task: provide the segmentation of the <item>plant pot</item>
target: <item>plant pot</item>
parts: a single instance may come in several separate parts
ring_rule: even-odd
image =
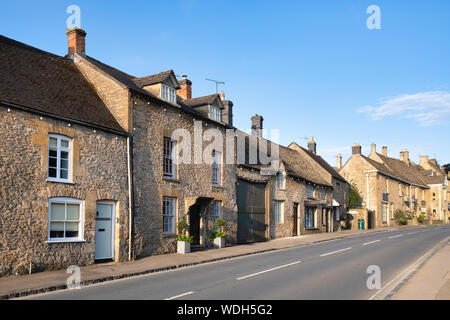
[[[224,248],[225,246],[225,238],[215,238],[214,241],[214,248]]]
[[[178,241],[177,244],[177,253],[181,254],[185,254],[190,253],[191,249],[191,244],[188,242],[182,241]]]

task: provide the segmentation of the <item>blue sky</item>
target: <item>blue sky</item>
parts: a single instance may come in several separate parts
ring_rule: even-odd
[[[315,136],[319,153],[334,166],[337,153],[342,153],[346,162],[353,143],[358,142],[363,146],[363,153],[369,154],[371,143],[376,143],[378,149],[387,144],[389,154],[397,158],[401,149],[407,148],[413,161],[418,162],[419,153],[434,156],[443,164],[450,162],[450,1],[257,1],[210,1],[190,0],[168,1],[15,1],[2,2],[0,17],[0,34],[60,55],[67,54],[66,32],[67,6],[74,4],[81,8],[81,27],[87,31],[86,48],[87,54],[135,76],[143,76],[171,69],[177,74],[186,74],[193,83],[193,96],[215,93],[215,86],[204,78],[218,79],[227,83],[223,88],[227,97],[234,102],[235,125],[242,129],[249,129],[250,117],[256,113],[263,115],[265,128],[280,128],[280,143],[287,145],[294,140],[305,147],[307,136]],[[369,30],[366,25],[368,5],[379,5],[381,12],[381,30]]]

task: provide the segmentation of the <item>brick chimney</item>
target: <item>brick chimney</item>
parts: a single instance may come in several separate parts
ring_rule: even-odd
[[[352,147],[352,155],[361,155],[361,149],[362,149],[360,145],[361,144],[355,143]]]
[[[337,168],[338,170],[342,168],[342,156],[343,155],[339,154],[337,156]]]
[[[383,146],[382,149],[382,155],[385,157],[389,156],[387,154],[387,146]]]
[[[251,124],[252,135],[255,135],[259,137],[262,137],[263,121],[264,120],[262,116],[257,114],[256,115],[251,117],[252,126]]]
[[[178,89],[176,93],[180,96],[185,99],[192,99],[192,82],[186,78],[179,81],[180,89]]]
[[[73,27],[75,28],[67,29],[66,33],[68,37],[68,57],[72,59],[74,57],[75,53],[85,56],[86,55],[85,44],[85,38],[87,33],[82,29],[77,27]]]
[[[313,153],[316,154],[316,141],[315,143],[314,138],[315,137],[311,136],[309,141],[308,144],[308,150]]]

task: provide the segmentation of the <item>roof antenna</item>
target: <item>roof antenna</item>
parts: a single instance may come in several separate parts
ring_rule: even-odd
[[[176,76],[184,79],[185,81],[187,79],[187,75],[183,74],[184,75],[176,75]]]
[[[210,81],[215,83],[216,85],[216,94],[218,94],[218,87],[219,83],[221,85],[225,85],[225,82],[215,80],[206,78],[207,81]]]

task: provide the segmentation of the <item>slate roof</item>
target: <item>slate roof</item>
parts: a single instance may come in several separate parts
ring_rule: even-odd
[[[206,96],[190,99],[184,99],[179,102],[183,103],[185,105],[193,108],[201,106],[213,104],[216,99],[219,98],[220,100],[220,98],[219,94],[213,94],[211,95]]]
[[[141,88],[145,86],[151,85],[163,82],[169,78],[172,74],[175,77],[173,70],[170,70],[156,74],[144,77],[138,78],[134,78],[133,80],[136,84],[137,86]],[[179,84],[178,87],[179,89]]]
[[[407,182],[417,186],[427,187],[427,182],[420,167],[412,162],[411,161],[409,165],[402,161],[398,159],[390,158],[377,153],[377,154],[383,162],[383,164],[370,158],[362,155],[363,158],[367,161],[381,173]]]
[[[315,154],[311,152],[307,149],[303,148],[304,147],[298,146],[301,148],[312,158],[322,167],[332,176],[337,179],[347,183],[347,181],[331,166],[320,156]]]
[[[51,115],[62,117],[126,133],[97,94],[95,90],[79,71],[72,60],[49,53],[0,35],[0,101],[6,102]]]

